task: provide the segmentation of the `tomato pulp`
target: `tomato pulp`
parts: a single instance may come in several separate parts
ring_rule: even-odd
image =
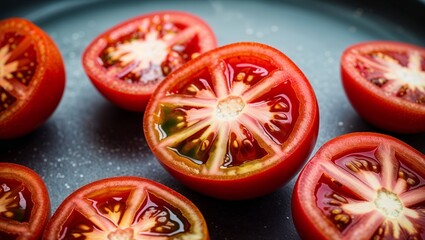
[[[338,137],[323,145],[302,171],[296,183],[293,194],[292,209],[295,226],[303,239],[425,239],[425,156],[408,145],[390,136],[374,133],[353,133]]]
[[[189,13],[173,11],[161,11],[139,16],[128,20],[108,30],[95,39],[86,49],[83,56],[84,69],[94,85],[105,97],[118,106],[133,111],[143,111],[154,89],[161,80],[183,64],[189,60],[208,50],[215,48],[217,44],[214,34],[208,25],[201,19]]]
[[[52,39],[42,30],[26,19],[12,18],[0,21],[0,139],[5,139],[18,137],[28,133],[36,128],[40,125],[51,115],[58,105],[63,93],[65,85],[65,72],[62,58],[58,49]]]
[[[15,164],[2,162],[0,165],[0,239],[9,239],[30,240],[40,239],[50,214],[50,202],[47,189],[43,181],[39,175],[29,168]]]
[[[361,117],[379,128],[395,132],[406,133],[412,133],[425,132],[425,48],[404,43],[383,41],[373,41],[358,44],[351,46],[342,54],[341,65],[342,82],[346,93],[351,103]]]
[[[279,51],[269,46],[257,43],[235,43],[215,49],[187,63],[163,81],[154,93],[145,112],[144,123],[144,130],[147,141],[151,149],[165,168],[178,179],[188,186],[207,195],[225,199],[240,199],[256,197],[272,192],[284,184],[299,170],[310,153],[316,141],[318,128],[318,109],[315,95],[308,81],[301,71],[289,58]]]
[[[206,223],[201,213],[195,205],[182,195],[158,183],[146,179],[135,177],[115,177],[95,181],[77,190],[64,200],[53,215],[46,228],[43,239],[49,240],[68,239],[106,239],[110,240],[125,239],[209,239]]]

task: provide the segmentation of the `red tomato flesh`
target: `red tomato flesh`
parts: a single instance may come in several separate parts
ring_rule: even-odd
[[[132,111],[143,111],[153,90],[162,79],[189,60],[208,50],[215,48],[216,44],[215,36],[207,24],[199,18],[188,13],[172,11],[166,11],[147,14],[126,21],[110,29],[95,39],[87,48],[83,57],[83,62],[86,72],[98,90],[108,99],[119,106]]]
[[[307,79],[292,61],[279,51],[263,44],[253,43],[236,43],[213,50],[189,62],[164,80],[156,90],[145,113],[144,128],[146,138],[151,149],[166,169],[178,179],[190,187],[207,195],[225,199],[240,199],[256,197],[274,191],[291,178],[302,165],[312,149],[317,138],[318,122],[318,111],[315,96]]]
[[[314,238],[319,239],[425,239],[425,156],[411,147],[396,139],[385,135],[373,133],[354,133],[338,137],[330,141],[323,146],[301,172],[294,189],[293,198],[293,215],[295,224],[301,236],[306,239]]]
[[[189,238],[198,239],[209,239],[208,232],[204,218],[195,205],[183,196],[164,186],[150,180],[134,177],[116,177],[97,181],[80,188],[68,197],[59,207],[48,224],[45,234],[43,239],[143,239],[162,239],[166,238],[181,239]]]
[[[341,64],[342,80],[346,94],[356,111],[365,119],[374,125],[380,128],[391,131],[405,133],[412,133],[425,132],[425,49],[421,47],[397,42],[376,41],[362,43],[351,46],[343,53]]]
[[[47,34],[28,20],[16,18],[7,19],[0,22],[0,139],[5,139],[19,137],[33,130],[43,123],[53,112],[57,106],[62,96],[65,85],[65,72],[63,62],[59,50]]]
[[[0,239],[38,239],[40,238],[48,219],[50,211],[50,205],[49,196],[45,185],[40,176],[26,167],[10,163],[0,163]]]

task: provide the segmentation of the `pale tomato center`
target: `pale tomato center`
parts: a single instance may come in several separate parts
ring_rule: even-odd
[[[125,229],[118,229],[114,232],[113,232],[108,235],[108,240],[134,240],[134,233],[133,229],[129,228]]]
[[[377,196],[375,200],[374,199],[374,203],[378,211],[382,213],[386,218],[390,218],[397,219],[402,212],[403,210],[403,205],[398,196],[394,193],[385,189],[384,189],[377,191]]]
[[[237,96],[229,96],[224,99],[219,101],[217,105],[216,113],[216,117],[219,119],[224,120],[232,120],[239,116],[243,109],[244,109],[245,105],[244,101],[239,97]]]

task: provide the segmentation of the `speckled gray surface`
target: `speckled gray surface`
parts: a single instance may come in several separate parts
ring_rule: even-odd
[[[41,128],[29,135],[19,139],[0,142],[0,161],[16,162],[30,167],[42,176],[49,188],[53,212],[63,199],[78,187],[101,178],[122,175],[136,175],[158,181],[180,192],[197,204],[207,220],[212,239],[298,239],[291,217],[290,202],[291,193],[295,179],[271,195],[247,201],[233,202],[222,201],[203,196],[186,188],[166,173],[160,166],[148,148],[142,132],[142,114],[132,113],[121,110],[107,102],[93,87],[82,69],[81,56],[84,49],[93,38],[108,28],[133,16],[157,10],[171,9],[191,12],[205,19],[215,31],[220,45],[240,41],[256,41],[272,45],[287,54],[303,71],[311,82],[316,93],[320,109],[320,129],[315,151],[328,140],[342,134],[355,131],[370,131],[383,132],[362,121],[352,108],[345,96],[340,83],[339,68],[339,59],[342,52],[348,45],[364,40],[383,39],[404,41],[425,46],[424,32],[419,30],[422,25],[407,12],[391,15],[386,10],[397,12],[396,7],[386,6],[385,10],[360,3],[329,1],[228,1],[215,0],[207,1],[123,1],[57,1],[7,5],[0,12],[0,18],[15,16],[25,17],[33,21],[50,34],[59,46],[66,64],[67,80],[65,95],[55,113]],[[425,134],[412,135],[394,135],[425,153]]]

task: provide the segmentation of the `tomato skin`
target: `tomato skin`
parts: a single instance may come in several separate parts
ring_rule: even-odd
[[[371,82],[366,80],[354,67],[355,58],[352,56],[356,53],[366,53],[374,51],[392,51],[405,53],[413,50],[418,51],[423,58],[425,58],[425,49],[418,46],[399,42],[383,41],[371,41],[353,45],[346,49],[343,54],[341,60],[341,76],[344,89],[347,96],[352,105],[361,117],[376,127],[393,132],[404,133],[414,133],[425,132],[425,105],[407,101],[394,96],[390,96],[385,92]]]
[[[143,112],[151,95],[158,83],[148,84],[144,84],[140,86],[133,84],[127,83],[115,76],[108,76],[105,69],[99,62],[99,55],[108,43],[115,41],[121,36],[133,31],[138,27],[137,23],[145,19],[150,19],[159,16],[170,16],[171,22],[175,21],[180,24],[191,26],[197,26],[200,38],[199,43],[200,52],[204,52],[211,49],[215,48],[217,44],[213,31],[202,19],[188,13],[176,11],[159,11],[138,16],[127,20],[115,26],[102,33],[90,43],[84,51],[82,60],[84,68],[89,78],[98,91],[108,100],[119,107],[130,111]]]
[[[355,234],[347,235],[348,230],[339,231],[324,213],[317,206],[317,202],[324,201],[315,195],[316,187],[320,185],[321,174],[325,175],[321,170],[321,164],[341,157],[345,155],[377,148],[377,146],[384,145],[390,146],[394,151],[398,159],[406,159],[410,160],[402,163],[416,170],[423,176],[425,172],[425,155],[403,142],[393,137],[383,134],[368,132],[356,132],[339,136],[329,141],[322,146],[306,165],[301,172],[294,187],[291,206],[293,219],[298,233],[302,239],[370,239],[371,236],[362,235],[362,230],[366,231],[370,227],[371,223],[365,224],[361,223],[357,223],[356,229],[358,229]],[[390,237],[384,236],[385,239],[394,239]],[[356,216],[358,220],[362,216]],[[364,216],[370,214],[365,212]],[[334,180],[339,181],[339,179]]]
[[[264,44],[240,42],[221,47],[206,53],[187,63],[179,69],[171,76],[167,78],[159,85],[149,103],[144,118],[144,134],[151,149],[164,168],[172,175],[187,186],[206,195],[225,200],[238,200],[258,197],[273,192],[288,181],[299,171],[311,152],[317,139],[319,122],[319,112],[314,92],[301,70],[288,58],[278,51]],[[224,175],[219,176],[195,173],[190,163],[179,163],[180,159],[175,155],[171,156],[169,152],[157,146],[158,142],[158,137],[152,129],[158,125],[158,117],[155,108],[164,92],[168,91],[172,84],[185,76],[198,72],[203,63],[209,59],[228,58],[235,56],[247,56],[254,57],[270,57],[265,60],[277,65],[279,69],[287,70],[293,81],[292,87],[295,93],[295,97],[300,103],[300,116],[287,140],[281,147],[280,158],[275,162],[256,171],[228,176]]]
[[[68,223],[74,210],[83,212],[93,207],[93,212],[89,213],[89,218],[98,220],[97,224],[103,221],[99,220],[101,208],[94,210],[99,203],[94,199],[108,198],[110,194],[129,191],[130,190],[134,191],[128,195],[136,197],[133,198],[138,201],[134,201],[128,197],[124,211],[128,209],[142,208],[137,205],[146,200],[146,195],[140,197],[140,192],[151,192],[178,209],[187,218],[190,223],[190,233],[195,233],[198,239],[209,240],[209,235],[207,226],[202,214],[196,206],[189,200],[177,192],[157,182],[151,180],[138,177],[128,176],[115,177],[107,178],[95,181],[83,186],[72,193],[62,202],[49,221],[44,232],[43,239],[50,240],[69,239],[62,235],[64,231],[68,231]],[[121,226],[124,216],[118,220],[120,226],[113,225],[113,230],[131,228],[138,223],[135,218],[139,219],[143,215],[139,215],[131,219],[130,226]],[[166,237],[162,236],[164,239],[184,239],[186,233],[180,233],[175,236]],[[105,231],[110,234],[112,233],[111,229],[104,229],[100,226],[97,226],[98,230]],[[142,235],[143,239],[151,239],[149,235]],[[78,219],[78,223],[84,223],[85,219]],[[118,224],[109,219],[105,221],[111,221],[110,224]],[[133,193],[139,189],[138,195]],[[81,205],[84,201],[88,205]],[[96,204],[91,205],[91,201]],[[160,236],[152,237],[154,239]]]
[[[24,166],[12,163],[0,162],[0,180],[12,180],[22,182],[24,186],[28,189],[31,194],[32,208],[28,222],[19,222],[2,218],[0,218],[0,237],[3,233],[17,235],[19,240],[33,240],[40,239],[50,215],[50,201],[48,191],[41,177],[34,171]]]
[[[11,109],[15,111],[5,118],[0,120],[0,139],[6,139],[15,138],[26,134],[37,128],[49,118],[57,107],[62,97],[65,86],[65,70],[63,61],[59,50],[52,39],[41,29],[26,19],[14,18],[10,18],[0,22],[0,31],[15,31],[31,39],[37,52],[37,58],[39,66],[37,66],[38,78],[33,79],[29,87],[33,88],[32,93],[23,100],[17,101],[26,101],[17,109]]]

